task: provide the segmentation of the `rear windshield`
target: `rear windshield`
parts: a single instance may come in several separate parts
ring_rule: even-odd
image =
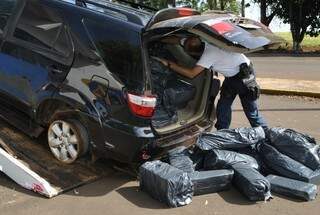
[[[129,28],[126,28],[126,25],[107,21],[103,23],[98,23],[92,20],[86,19],[84,23],[93,42],[99,54],[105,63],[107,68],[112,74],[116,75],[127,88],[137,90],[142,90],[144,83],[142,57],[142,51],[141,46],[140,37],[139,33],[134,31]]]

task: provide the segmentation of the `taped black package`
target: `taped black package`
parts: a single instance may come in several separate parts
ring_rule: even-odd
[[[291,129],[281,128],[272,128],[267,130],[267,137],[272,145],[280,152],[286,155],[303,164],[313,170],[320,168],[320,160],[319,156],[320,150],[320,146],[316,144],[315,139],[305,134],[300,133],[295,131]]]
[[[214,132],[208,133],[204,133],[199,137],[196,145],[201,149],[204,150],[218,149],[231,150],[247,147],[255,144],[261,140],[265,139],[265,133],[263,127],[257,127],[255,128],[245,128],[227,129],[221,130]]]
[[[279,176],[272,175],[268,175],[267,178],[271,185],[271,190],[272,192],[287,196],[296,198],[308,201],[314,200],[316,198],[317,194],[317,186],[313,184],[304,182]]]
[[[170,150],[168,153],[169,163],[173,166],[185,172],[190,173],[194,172],[194,169],[193,162],[190,157],[190,154],[187,148],[183,146]]]
[[[249,200],[254,201],[266,201],[272,198],[271,191],[270,193],[271,187],[269,181],[255,169],[242,164],[238,164],[233,166],[234,172],[233,184],[234,184],[236,188],[242,192]]]
[[[243,148],[239,150],[235,151],[241,154],[245,154],[250,156],[254,158],[258,164],[259,168],[259,172],[264,176],[275,173],[274,172],[274,171],[267,166],[263,160],[263,159],[259,154],[257,151],[255,146],[250,147],[244,148]]]
[[[174,110],[168,110],[161,105],[163,104],[161,104],[157,106],[154,114],[152,118],[152,125],[156,128],[160,128],[177,122],[178,120],[178,116],[176,111]]]
[[[254,158],[250,156],[245,154],[241,154],[237,152],[230,151],[224,150],[219,150],[213,149],[205,156],[204,165],[204,169],[209,170],[221,169],[232,168],[232,166],[238,164],[242,164],[247,166],[258,170],[259,166],[257,162]]]
[[[273,170],[278,174],[285,177],[302,181],[309,182],[314,179],[313,178],[313,171],[307,167],[300,163],[287,156],[282,154],[273,147],[270,145],[266,143],[262,143],[257,146],[257,148],[266,165]]]
[[[193,183],[194,187],[194,195],[202,195],[206,194],[219,192],[221,191],[228,190],[230,187],[234,173],[234,171],[230,169],[225,169],[227,170],[221,170],[203,171],[199,172],[197,171],[189,175]]]
[[[140,189],[150,194],[153,198],[158,200],[166,204],[171,207],[177,207],[186,205],[191,203],[193,194],[193,185],[191,180],[188,174],[178,169],[160,161],[145,162],[140,168]]]
[[[198,170],[197,171],[205,169],[204,168],[204,161],[205,155],[208,153],[205,151],[203,151],[198,148],[195,148],[193,151],[193,152],[190,157],[193,162],[193,164],[194,170]]]
[[[185,107],[194,97],[196,93],[196,88],[191,84],[183,80],[177,79],[168,80],[168,81],[166,85],[166,89],[164,90],[163,101],[166,107],[167,106],[172,106],[173,108],[180,109]]]

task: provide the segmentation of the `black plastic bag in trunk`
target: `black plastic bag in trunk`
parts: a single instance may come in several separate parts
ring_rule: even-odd
[[[245,165],[239,164],[233,166],[234,172],[234,176],[233,183],[249,200],[254,201],[264,201],[268,200],[272,197],[270,192],[271,188],[269,181],[255,169],[252,168]]]
[[[168,108],[169,109],[181,109],[187,106],[187,105],[194,97],[196,93],[196,88],[192,85],[191,84],[179,79],[173,79],[168,81],[166,85],[166,89],[164,90],[163,101],[164,106]]]
[[[161,104],[156,107],[156,109],[154,115],[152,119],[152,123],[153,127],[158,128],[160,128],[177,122],[178,120],[178,116],[176,111],[175,110],[171,111],[166,110]]]
[[[308,183],[282,177],[280,176],[270,175],[266,177],[271,184],[271,188],[272,192],[291,197],[302,199],[308,201],[314,200],[316,198],[317,194],[317,186],[313,184]]]
[[[169,163],[173,166],[187,173],[193,173],[194,171],[193,162],[190,158],[190,154],[187,148],[183,146],[170,150],[168,153]]]
[[[223,191],[229,189],[231,184],[234,173],[234,171],[229,169],[227,170],[221,170],[203,171],[199,172],[197,171],[191,174],[189,174],[193,183],[194,187],[194,195],[201,195]]]
[[[315,139],[307,135],[299,133],[291,129],[279,128],[270,128],[266,133],[269,140],[271,144],[278,150],[282,153],[288,156],[310,168],[314,170],[320,168],[320,160],[319,156],[320,150],[320,146],[316,144]]]
[[[140,186],[141,190],[145,191],[150,194],[154,198],[165,203],[171,207],[177,207],[186,205],[191,203],[193,194],[193,185],[191,180],[189,176],[181,170],[178,169],[160,161],[155,161],[151,162],[147,162],[140,167]]]
[[[214,132],[208,133],[204,133],[198,138],[197,145],[200,149],[204,150],[219,149],[232,150],[247,147],[251,145],[255,144],[261,140],[265,139],[265,133],[263,127],[257,127],[255,128],[245,128],[227,129],[221,130]]]
[[[257,162],[254,158],[250,156],[245,154],[241,154],[236,152],[224,150],[219,150],[213,149],[205,156],[204,167],[204,169],[208,170],[221,169],[228,168],[232,168],[233,165],[242,164],[247,166],[258,170],[259,166]]]
[[[262,143],[257,146],[257,148],[259,153],[263,159],[266,165],[280,175],[286,177],[302,181],[309,182],[314,179],[313,178],[313,171],[307,167],[300,163],[287,156],[282,154],[273,147],[270,145],[266,143]]]

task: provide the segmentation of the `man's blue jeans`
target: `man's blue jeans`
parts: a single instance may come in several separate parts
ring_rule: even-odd
[[[223,84],[221,89],[220,98],[217,105],[217,122],[215,126],[218,130],[223,129],[227,129],[230,127],[232,116],[232,105],[237,95],[239,95],[244,112],[250,123],[252,127],[259,127],[257,126],[267,127],[267,124],[263,117],[260,114],[258,109],[257,100],[252,98],[247,87],[244,84],[241,79],[235,78],[226,78]]]

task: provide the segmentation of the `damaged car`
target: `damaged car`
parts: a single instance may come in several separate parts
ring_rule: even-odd
[[[154,12],[151,8],[133,3],[81,0],[1,0],[0,5],[0,116],[33,138],[40,136],[43,132],[47,134],[49,148],[56,159],[63,163],[72,163],[81,156],[90,156],[94,158],[108,158],[127,163],[139,163],[152,157],[159,157],[168,150],[181,145],[190,146],[194,144],[199,134],[212,127],[212,113],[214,116],[214,100],[219,90],[220,82],[213,78],[214,71],[206,70],[194,79],[189,79],[174,73],[157,62],[154,57],[165,57],[182,65],[192,67],[198,60],[188,55],[180,44],[172,45],[161,43],[162,38],[174,36],[182,39],[195,34],[204,41],[229,51],[247,53],[264,49],[283,42],[265,26],[257,22],[230,14],[209,12],[202,14],[195,10],[187,8],[170,8]]]

